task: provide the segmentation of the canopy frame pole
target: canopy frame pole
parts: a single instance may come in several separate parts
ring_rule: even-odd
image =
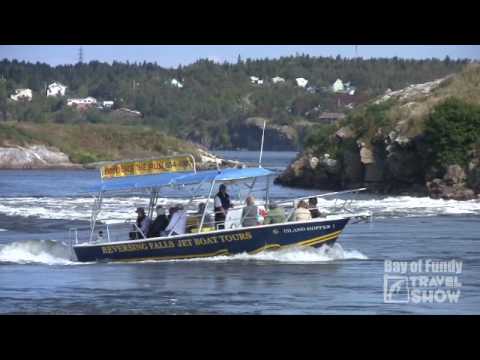
[[[159,192],[157,188],[152,188],[152,193],[151,191],[149,206],[148,211],[148,215],[151,219],[152,218],[154,210],[155,207],[158,201],[158,198]]]
[[[93,236],[97,219],[98,216],[101,211],[102,204],[103,200],[103,193],[101,190],[95,198],[92,210],[90,221],[90,235],[89,242],[93,242]]]
[[[264,144],[264,140],[266,124],[266,121],[264,121],[262,133],[261,143],[259,159],[258,167],[260,168],[262,167],[261,163],[262,163],[263,150]]]
[[[268,211],[268,208],[270,200],[270,175],[266,177],[267,183],[266,182],[266,187],[265,192],[266,190],[265,201],[265,210]]]
[[[200,233],[202,231],[205,218],[208,207],[209,202],[212,195],[215,184],[215,178],[212,182],[209,192],[209,194],[205,203],[205,206],[200,223],[198,232]]]

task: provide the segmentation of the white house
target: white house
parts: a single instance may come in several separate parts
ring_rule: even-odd
[[[308,80],[304,78],[296,78],[297,87],[298,86],[304,88],[305,88],[308,83]]]
[[[11,95],[10,98],[15,101],[21,100],[23,99],[24,100],[31,101],[32,99],[32,90],[30,89],[16,89],[14,94]]]
[[[285,82],[285,79],[281,77],[275,76],[277,77],[272,78],[272,82],[275,84],[277,83],[281,83]]]
[[[344,91],[344,85],[341,79],[337,79],[332,86],[332,89],[335,93]]]
[[[114,104],[114,101],[103,101],[102,104],[103,108],[112,108]]]
[[[81,106],[90,105],[94,105],[98,102],[97,101],[95,98],[91,97],[88,97],[84,98],[76,98],[68,99],[67,102],[67,106],[72,106],[76,105],[76,106],[80,105]]]
[[[171,85],[176,87],[179,88],[183,88],[183,84],[179,81],[176,79],[172,79],[171,81]]]
[[[264,81],[259,78],[255,76],[250,76],[250,80],[252,84],[263,85],[263,83]]]
[[[50,84],[47,89],[47,96],[65,96],[65,94],[67,87],[57,82],[53,82],[55,83]]]

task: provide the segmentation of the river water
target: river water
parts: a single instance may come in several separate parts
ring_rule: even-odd
[[[82,264],[71,261],[66,231],[68,227],[87,224],[92,197],[84,192],[98,180],[97,171],[0,171],[0,313],[5,314],[474,314],[480,313],[480,201],[457,202],[404,196],[398,197],[359,196],[353,207],[357,211],[371,210],[374,214],[373,221],[348,225],[334,248],[293,250],[196,260],[154,261],[140,263]],[[457,298],[427,297],[415,302],[411,296],[408,302],[387,303],[383,293],[386,286],[385,260],[412,262],[448,261],[455,260],[462,263],[461,271],[455,274]],[[135,218],[134,207],[148,204],[147,196],[141,193],[130,196],[106,198],[102,220],[113,223]],[[296,153],[264,152],[263,166],[278,170],[284,168]],[[320,191],[293,189],[274,185],[271,189],[272,197],[278,199],[315,194]],[[222,152],[225,157],[255,163],[259,157],[257,152]],[[322,209],[332,211],[336,204],[332,198],[318,202]],[[428,289],[451,289],[439,278],[435,284],[429,283]],[[240,200],[242,194],[232,187],[232,195]],[[405,300],[400,290],[394,300]]]

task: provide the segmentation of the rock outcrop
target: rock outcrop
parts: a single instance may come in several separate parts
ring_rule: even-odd
[[[329,156],[330,164],[322,160],[321,149],[307,149],[276,179],[277,183],[285,185],[329,190],[348,189],[359,187],[368,187],[371,192],[399,195],[403,194],[429,196],[440,199],[466,200],[480,198],[480,150],[469,155],[470,162],[467,166],[440,164],[437,170],[430,161],[428,146],[421,125],[416,123],[428,114],[434,104],[439,102],[446,85],[442,85],[449,77],[422,84],[411,85],[401,90],[388,92],[373,103],[372,107],[392,99],[396,101],[386,109],[394,109],[387,115],[378,115],[381,110],[377,110],[377,116],[384,116],[385,121],[374,122],[371,117],[366,119],[366,124],[361,124],[358,118],[337,130],[329,139],[329,147],[336,148],[336,158]],[[405,107],[410,111],[404,112]],[[412,109],[419,112],[411,112]]]
[[[334,189],[340,188],[341,176],[340,167],[338,161],[330,158],[329,154],[324,154],[322,158],[315,157],[310,151],[307,151],[298,156],[293,162],[279,177],[275,179],[275,182],[283,185],[310,188],[314,183],[313,187],[336,188]]]
[[[72,163],[67,155],[55,148],[50,148],[43,145],[24,146],[0,147],[0,169],[31,169],[66,168],[80,168],[81,166]]]
[[[431,181],[427,182],[427,187],[432,198],[440,198],[448,200],[450,199],[457,200],[468,200],[475,197],[475,192],[466,186],[467,176],[463,168],[458,165],[452,165],[447,168],[446,173],[442,179],[436,178]]]
[[[197,149],[198,156],[200,157],[200,161],[197,162],[197,168],[201,170],[213,169],[218,168],[241,167],[244,165],[241,162],[233,160],[224,159],[217,156],[205,150],[201,149]]]
[[[430,82],[418,84],[413,84],[403,89],[395,91],[388,91],[380,98],[373,103],[378,104],[387,101],[391,99],[394,99],[406,102],[403,106],[411,106],[414,100],[420,96],[424,96],[429,94],[435,89],[442,83],[446,80],[452,76],[447,76],[447,77],[435,80]]]

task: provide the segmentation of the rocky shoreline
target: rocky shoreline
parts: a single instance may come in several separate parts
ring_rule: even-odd
[[[97,169],[101,166],[108,163],[108,161],[85,164],[78,164],[71,162],[67,154],[54,147],[50,147],[43,145],[17,146],[0,147],[0,170],[19,170],[58,169]],[[241,162],[230,160],[222,159],[207,151],[199,148],[196,153],[200,159],[197,162],[197,169],[203,170],[210,169],[214,169],[218,167],[235,167],[242,166]]]
[[[451,165],[447,167],[446,174],[441,178],[422,179],[421,169],[413,169],[403,172],[402,164],[397,164],[390,168],[389,163],[385,163],[380,166],[376,163],[366,162],[365,152],[360,151],[345,153],[343,158],[347,162],[341,163],[337,160],[331,159],[328,154],[320,159],[308,151],[301,154],[280,176],[275,179],[276,184],[292,187],[311,189],[332,190],[338,191],[363,187],[367,187],[369,193],[385,195],[410,196],[428,196],[434,199],[455,200],[465,200],[480,199],[480,168],[470,166],[470,171],[465,171],[460,165]],[[390,177],[387,181],[384,176]]]
[[[4,147],[0,147],[0,169],[9,169],[13,170],[24,169],[81,169],[84,167],[79,164],[75,164],[70,161],[69,157],[58,149],[52,147],[48,147],[44,145],[18,146]]]

